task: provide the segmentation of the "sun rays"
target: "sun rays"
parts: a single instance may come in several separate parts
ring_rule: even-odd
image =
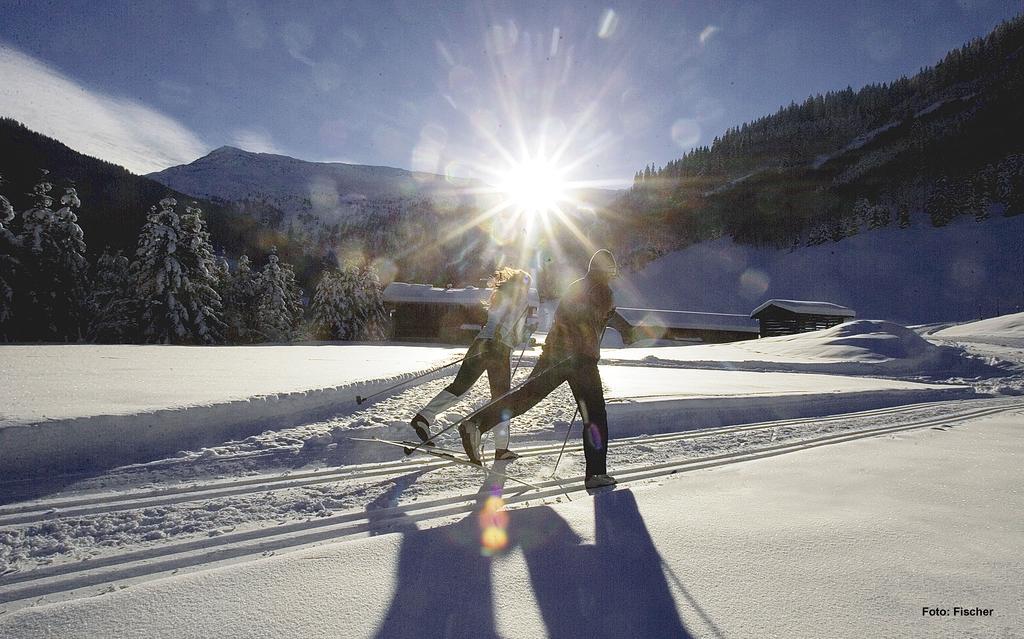
[[[433,163],[445,168],[444,173],[475,177],[472,181],[449,179],[450,192],[468,204],[466,216],[407,249],[407,253],[451,245],[466,237],[476,255],[497,266],[510,265],[529,270],[536,276],[542,265],[554,261],[578,271],[580,256],[604,247],[595,242],[594,228],[611,213],[603,208],[604,202],[593,199],[597,189],[622,186],[620,182],[588,179],[586,173],[593,171],[619,141],[612,126],[618,115],[609,109],[608,94],[615,95],[623,78],[620,60],[609,59],[599,75],[590,75],[576,62],[576,44],[593,35],[553,24],[549,31],[529,31],[512,22],[481,15],[481,46],[486,53],[486,64],[470,65],[457,46],[437,42],[440,64],[447,69],[448,85],[439,87],[440,94],[465,124],[465,134],[430,135]]]

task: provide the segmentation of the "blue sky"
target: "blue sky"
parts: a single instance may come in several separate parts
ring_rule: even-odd
[[[525,156],[548,158],[572,179],[619,187],[647,163],[665,164],[696,144],[706,144],[727,128],[758,117],[809,94],[894,79],[935,63],[945,53],[1021,11],[1020,1],[962,0],[803,2],[431,2],[412,0],[365,2],[241,2],[218,0],[139,2],[0,0],[0,111],[75,148],[144,172],[191,160],[223,144],[317,160],[354,162],[482,177]]]

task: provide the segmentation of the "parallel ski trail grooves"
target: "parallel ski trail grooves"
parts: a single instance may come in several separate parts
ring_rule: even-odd
[[[423,521],[472,513],[477,497],[475,493],[371,511],[355,511],[319,519],[195,540],[108,557],[43,568],[0,578],[0,603],[27,602],[37,598],[127,579],[153,578],[164,572],[246,557],[257,557],[262,553],[295,548],[322,541],[334,541],[388,528],[389,523]],[[615,473],[621,484],[734,463],[775,456],[822,446],[904,431],[954,423],[1021,409],[1020,403],[964,409],[948,414],[928,416],[915,421],[893,425],[840,432],[809,439],[705,457],[682,459],[633,468],[619,469]],[[505,502],[511,505],[585,491],[578,478],[540,482],[540,491],[508,491]],[[573,486],[563,486],[565,481],[571,481]]]
[[[450,465],[445,461],[417,458],[386,462],[352,465],[329,469],[176,487],[126,495],[118,494],[35,502],[19,505],[0,507],[0,527],[35,523],[58,518],[77,517],[235,496],[407,473],[413,471],[426,471]],[[796,418],[731,426],[616,439],[611,444],[612,448],[635,443],[659,443],[704,438],[743,432],[796,426],[810,423],[821,424],[858,419],[914,413],[943,405],[950,405],[949,401],[937,401],[810,418]],[[532,457],[558,452],[562,444],[552,443],[516,449],[522,457]],[[568,450],[580,450],[581,446],[575,445]]]

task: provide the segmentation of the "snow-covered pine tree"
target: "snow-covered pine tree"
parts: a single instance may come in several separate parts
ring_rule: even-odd
[[[323,271],[320,279],[317,284],[311,307],[313,333],[316,339],[326,340],[347,339],[349,328],[354,321],[350,314],[350,310],[345,297],[346,286],[344,281],[346,276],[343,271],[336,269],[329,269]]]
[[[360,302],[359,306],[363,326],[361,340],[382,340],[386,338],[388,321],[383,302],[383,287],[375,269],[371,266],[363,269],[360,273],[359,289],[360,293]]]
[[[135,341],[137,333],[137,308],[129,260],[120,251],[112,252],[108,246],[98,259],[94,269],[92,293],[91,297],[94,314],[89,336],[91,341],[99,343],[129,343]]]
[[[213,263],[212,272],[214,276],[215,284],[215,289],[221,298],[223,307],[225,292],[228,286],[231,274],[229,265],[226,259],[222,256],[215,256]]]
[[[947,225],[958,213],[954,200],[955,194],[948,178],[941,175],[934,183],[927,197],[925,207],[933,226],[938,227]]]
[[[15,211],[5,196],[0,195],[0,341],[8,338],[8,326],[13,318],[14,292],[16,274],[19,266],[17,241],[15,236],[8,227],[15,217]]]
[[[229,275],[223,298],[227,340],[232,343],[253,343],[260,339],[257,321],[257,307],[259,296],[258,275],[253,272],[249,259],[245,254],[239,258],[235,271]]]
[[[888,205],[880,203],[869,206],[867,225],[869,229],[874,229],[886,227],[891,223],[892,214]]]
[[[257,331],[266,341],[279,342],[291,341],[297,337],[303,314],[301,291],[297,284],[293,269],[290,265],[281,262],[274,246],[268,258],[268,262],[260,274],[258,282],[257,321]]]
[[[144,341],[162,343],[216,343],[222,340],[223,324],[220,318],[221,300],[214,289],[213,252],[199,208],[187,207],[185,215],[179,217],[175,209],[177,203],[174,198],[165,198],[159,202],[160,210],[153,206],[140,235],[136,259],[132,266],[132,273],[138,295],[141,331]]]
[[[20,295],[16,310],[19,338],[24,339],[74,341],[82,338],[89,314],[88,305],[88,264],[85,257],[86,247],[83,234],[73,209],[80,207],[81,203],[74,188],[67,188],[61,199],[61,208],[55,213],[52,209],[52,184],[44,179],[33,188],[34,206],[23,212],[20,234],[18,240],[22,250],[22,279],[18,286],[24,293]]]
[[[68,187],[61,199],[62,206],[55,212],[54,236],[58,250],[55,256],[55,272],[61,278],[59,284],[64,296],[64,310],[57,320],[65,322],[60,332],[64,334],[64,339],[80,339],[84,337],[94,311],[91,305],[89,274],[89,265],[86,256],[87,247],[75,210],[81,207],[81,202],[75,189]]]
[[[313,304],[313,318],[314,332],[318,339],[341,340],[369,340],[384,339],[386,332],[386,315],[383,307],[382,292],[378,276],[372,268],[361,270],[353,266],[347,266],[340,269],[332,269],[324,272],[318,285]]]
[[[202,210],[193,202],[191,206],[186,206],[184,215],[180,218],[181,228],[188,251],[179,258],[189,274],[190,296],[192,303],[191,311],[194,325],[201,342],[206,343],[222,343],[225,328],[222,318],[222,301],[216,290],[218,285],[216,259],[205,221],[202,217]]]

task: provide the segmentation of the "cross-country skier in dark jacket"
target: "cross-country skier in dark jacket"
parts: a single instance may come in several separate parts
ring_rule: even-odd
[[[586,465],[585,486],[593,488],[615,484],[615,479],[607,474],[606,461],[608,437],[606,409],[598,366],[601,336],[606,322],[614,307],[609,281],[617,275],[617,266],[611,253],[603,248],[592,256],[586,276],[572,283],[560,300],[551,329],[546,339],[543,352],[526,383],[505,398],[490,404],[468,418],[459,429],[464,449],[472,461],[480,464],[480,436],[501,421],[513,418],[526,412],[562,383],[568,381],[578,404],[584,425],[583,436]]]
[[[496,271],[488,283],[495,288],[488,303],[488,320],[471,345],[453,382],[433,398],[409,423],[423,442],[430,441],[430,428],[437,415],[456,403],[486,370],[493,400],[510,390],[510,357],[512,349],[520,342],[526,317],[530,278],[529,274],[521,270],[506,267]],[[509,447],[508,421],[504,420],[495,429],[495,460],[511,460],[519,457]]]

